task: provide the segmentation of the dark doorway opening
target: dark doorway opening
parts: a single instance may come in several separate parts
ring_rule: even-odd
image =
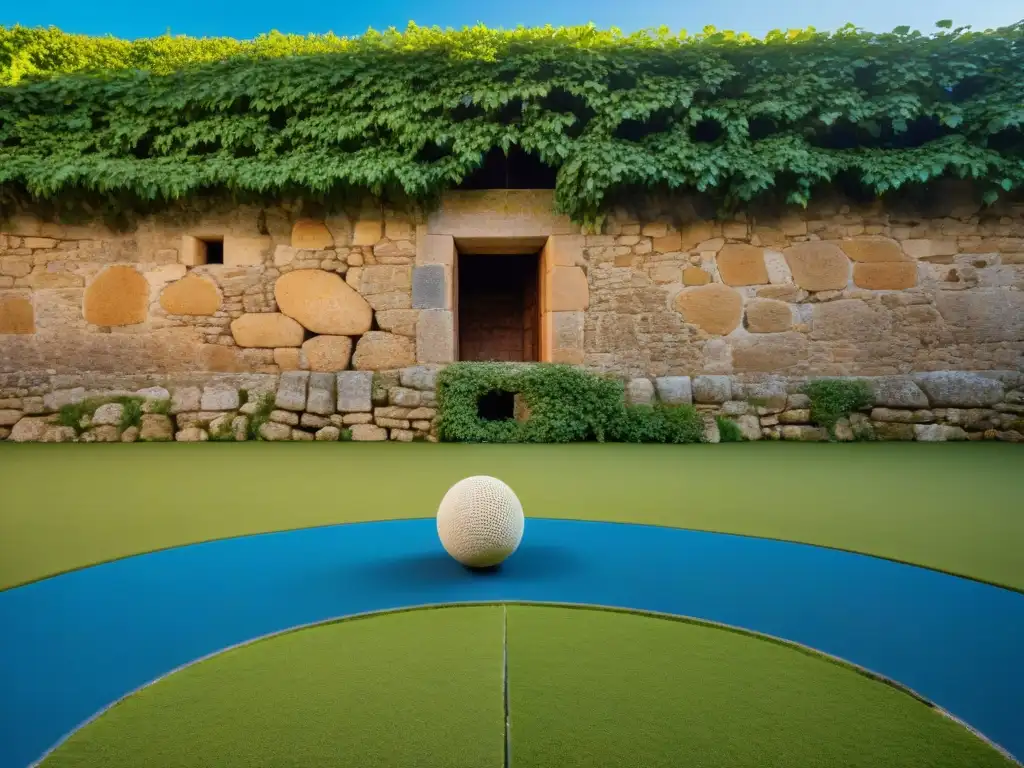
[[[491,390],[478,400],[478,414],[481,419],[491,421],[500,421],[514,418],[515,400],[514,393],[502,390]]]
[[[458,294],[459,358],[465,361],[492,361],[531,362],[539,359],[539,320],[540,316],[539,293],[539,254],[513,255],[460,255],[458,259]]]

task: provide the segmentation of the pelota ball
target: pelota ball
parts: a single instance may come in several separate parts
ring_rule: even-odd
[[[524,533],[524,516],[521,503],[511,488],[499,479],[488,476],[473,476],[464,479],[452,486],[441,501],[437,515],[438,535],[445,550],[457,561],[466,566],[479,568],[498,565],[518,549]]]

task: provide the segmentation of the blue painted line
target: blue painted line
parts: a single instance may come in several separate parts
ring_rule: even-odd
[[[295,626],[364,612],[432,603],[505,600],[582,603],[686,615],[742,627],[820,649],[903,683],[971,725],[1020,759],[1024,754],[1024,594],[896,562],[811,546],[721,534],[622,524],[530,519],[521,549],[496,573],[472,574],[451,561],[440,547],[432,519],[368,523],[284,532],[193,545],[125,559],[73,572],[0,593],[0,767],[20,768],[34,761],[69,731],[121,696],[183,664],[232,645]]]

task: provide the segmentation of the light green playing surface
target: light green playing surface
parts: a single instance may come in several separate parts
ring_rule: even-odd
[[[709,626],[616,612],[514,605],[507,608],[507,647],[511,768],[679,768],[785,768],[823,766],[849,768],[1006,768],[1012,764],[962,727],[908,695],[829,660],[784,645]],[[489,606],[421,610],[341,622],[279,636],[202,661],[130,697],[72,737],[43,765],[47,768],[169,766],[235,768],[258,766],[502,768],[505,748],[503,607]]]
[[[1004,444],[735,444],[712,446],[575,445],[285,444],[16,445],[0,443],[0,589],[118,557],[210,539],[333,523],[433,516],[444,493],[455,481],[472,474],[492,474],[508,482],[522,499],[527,516],[647,523],[777,538],[841,548],[902,560],[1024,590],[1024,457],[1019,446]]]

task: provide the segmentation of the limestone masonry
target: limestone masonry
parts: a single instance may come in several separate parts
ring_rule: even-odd
[[[1024,409],[1024,204],[1008,202],[987,210],[952,193],[940,208],[924,211],[887,209],[882,203],[822,202],[801,213],[700,220],[686,204],[651,204],[643,211],[616,210],[593,235],[553,212],[551,191],[450,192],[434,212],[414,214],[375,208],[315,220],[286,208],[241,207],[187,218],[151,217],[124,233],[99,225],[59,225],[26,215],[0,224],[0,440],[202,439],[247,430],[241,420],[254,413],[261,394],[273,395],[275,408],[259,429],[263,439],[336,439],[349,429],[353,439],[430,439],[435,415],[434,378],[439,367],[458,358],[458,254],[539,253],[539,360],[576,364],[623,377],[633,401],[655,395],[734,417],[749,437],[818,439],[798,390],[807,379],[822,376],[871,376],[877,406],[852,420],[886,438],[928,440],[1019,436]],[[64,403],[91,399],[98,403],[86,426],[59,426],[52,417]],[[123,430],[122,403],[100,401],[130,395],[150,409],[139,424]]]

